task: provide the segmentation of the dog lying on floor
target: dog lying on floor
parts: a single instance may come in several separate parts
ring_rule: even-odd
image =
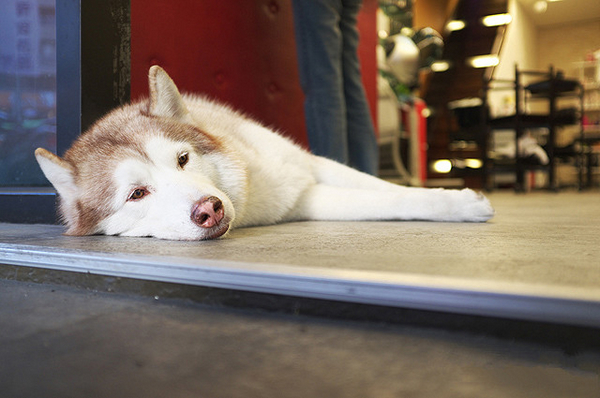
[[[151,236],[164,239],[203,240],[221,237],[234,227],[255,226],[302,220],[420,220],[466,222],[485,222],[495,213],[485,197],[468,189],[460,190],[429,189],[398,186],[360,172],[333,161],[313,155],[271,130],[222,104],[194,95],[181,95],[166,71],[154,65],[149,72],[150,98],[117,108],[98,121],[75,141],[62,159],[41,147],[34,152],[42,171],[58,192],[60,199],[60,211],[69,235],[103,234],[129,236]]]

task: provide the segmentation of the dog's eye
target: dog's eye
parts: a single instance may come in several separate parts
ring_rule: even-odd
[[[128,201],[136,201],[141,199],[149,193],[146,188],[135,188],[137,189],[133,190],[128,199]]]
[[[185,153],[181,153],[178,157],[178,163],[179,167],[183,168],[188,162],[189,160],[189,156],[187,152],[183,152]]]

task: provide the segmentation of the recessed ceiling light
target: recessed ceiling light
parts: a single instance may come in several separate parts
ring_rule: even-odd
[[[498,56],[494,55],[484,55],[478,56],[468,58],[466,62],[471,66],[475,68],[483,68],[495,66],[499,65],[499,60]]]
[[[466,167],[473,169],[478,169],[483,167],[483,162],[481,159],[469,158],[467,159],[465,159],[465,163]]]
[[[446,25],[446,30],[451,32],[454,31],[462,30],[466,25],[464,21],[460,20],[450,20]]]
[[[537,1],[533,4],[533,8],[536,13],[543,13],[547,11],[548,4],[547,3],[545,0],[539,0],[541,1]]]
[[[499,14],[489,15],[483,18],[482,17],[482,22],[485,26],[489,27],[505,25],[509,24],[512,20],[512,16],[510,14],[506,13],[504,14]]]
[[[431,166],[433,170],[434,171],[438,173],[443,174],[449,173],[452,169],[452,162],[448,159],[440,159],[435,161],[434,161]]]
[[[448,70],[450,66],[449,62],[447,61],[437,61],[433,63],[432,63],[430,67],[433,72],[443,72]]]

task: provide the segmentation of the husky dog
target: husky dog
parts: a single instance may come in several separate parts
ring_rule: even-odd
[[[495,213],[486,197],[469,190],[448,190],[405,187],[392,184],[322,157],[315,156],[273,131],[226,106],[196,95],[181,95],[166,71],[154,65],[149,72],[150,98],[123,106],[109,113],[78,138],[62,158],[39,147],[35,153],[39,166],[60,195],[60,213],[67,226],[66,235],[103,234],[129,236],[151,236],[164,239],[203,240],[221,237],[234,227],[255,226],[302,220],[413,220],[485,222]]]

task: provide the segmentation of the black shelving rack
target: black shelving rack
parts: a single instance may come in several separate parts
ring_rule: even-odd
[[[583,153],[580,145],[570,145],[568,150],[557,151],[557,130],[568,125],[578,125],[580,140],[583,136],[582,116],[583,112],[583,88],[579,81],[565,78],[551,66],[545,71],[521,70],[515,65],[515,79],[489,79],[483,83],[481,116],[483,136],[480,144],[483,152],[483,170],[482,175],[484,188],[491,191],[494,187],[493,176],[498,173],[515,173],[515,191],[526,191],[525,175],[527,171],[541,170],[547,173],[547,190],[558,190],[556,171],[557,158],[571,157],[578,172],[578,186],[582,188],[583,178],[582,158]],[[531,159],[520,154],[519,140],[528,130],[546,128],[549,134],[544,149],[548,157],[547,165],[532,163]],[[490,150],[494,130],[514,130],[515,154],[514,159],[500,159],[490,156]],[[515,114],[506,116],[491,118],[488,97],[490,91],[513,91]],[[535,113],[527,111],[528,101],[547,100],[548,106],[546,112]],[[558,103],[560,98],[577,98],[577,108],[561,108]]]

